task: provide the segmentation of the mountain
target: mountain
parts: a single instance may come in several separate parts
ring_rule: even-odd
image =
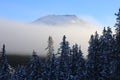
[[[45,24],[52,25],[65,24],[71,24],[80,23],[84,23],[85,21],[81,19],[80,19],[75,15],[47,15],[49,16],[44,16],[32,22],[32,23],[37,24]]]

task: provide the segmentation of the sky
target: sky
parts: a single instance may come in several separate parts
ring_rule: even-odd
[[[28,23],[33,21],[43,16],[54,14],[59,15],[76,15],[81,18],[82,18],[91,22],[91,23],[100,24],[104,26],[112,26],[114,25],[116,16],[114,14],[118,12],[118,10],[120,7],[120,0],[0,0],[0,18],[10,19],[13,20],[19,21],[28,22]]]

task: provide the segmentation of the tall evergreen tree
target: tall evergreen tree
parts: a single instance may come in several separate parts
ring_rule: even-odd
[[[100,54],[101,52],[100,57],[100,63],[98,64],[102,64],[100,71],[100,74],[102,75],[100,75],[102,79],[111,80],[115,79],[114,73],[115,75],[115,69],[116,63],[114,51],[115,51],[114,48],[115,44],[114,46],[115,41],[112,35],[112,32],[110,27],[107,27],[107,31],[104,27],[103,33],[100,38],[100,46],[99,44],[100,48]]]
[[[9,65],[7,59],[7,57],[5,53],[6,53],[5,46],[5,44],[3,44],[2,52],[0,53],[2,53],[1,56],[0,69],[0,80],[10,80],[11,74],[10,75]]]
[[[70,42],[66,41],[66,36],[64,34],[63,39],[63,40],[60,45],[61,45],[59,49],[58,48],[58,52],[61,56],[62,57],[66,58],[65,57],[65,56],[69,56],[70,54],[70,50],[69,43]]]
[[[116,21],[115,28],[116,26],[116,32],[115,36],[116,44],[115,48],[116,50],[116,57],[118,62],[117,63],[117,67],[116,71],[117,75],[116,73],[117,80],[120,80],[120,8],[119,11],[117,14],[114,14],[117,16]]]
[[[116,26],[116,40],[119,45],[117,46],[120,46],[120,8],[119,11],[117,14],[114,14],[117,16],[116,21],[115,28]],[[120,50],[120,49],[119,48],[119,50]]]
[[[47,50],[47,54],[46,61],[50,61],[54,52],[53,40],[51,36],[49,36],[48,41],[48,45],[46,49]]]
[[[43,66],[41,61],[39,57],[36,53],[37,52],[33,51],[33,54],[31,59],[27,67],[27,70],[28,80],[42,80],[42,79],[44,75],[43,71],[42,70],[42,66]]]
[[[99,40],[99,36],[97,32],[96,31],[95,35],[91,35],[90,42],[89,40],[88,54],[88,58],[86,66],[87,70],[87,73],[88,79],[93,80],[98,80],[100,76],[99,71],[100,67],[98,67],[102,64],[99,64],[100,58],[99,59],[100,55],[100,51],[99,44],[100,44]]]
[[[54,55],[53,53],[52,58],[49,64],[50,64],[49,68],[50,66],[49,74],[49,78],[47,79],[52,80],[57,80],[58,78],[58,70],[59,66],[58,65],[58,61],[56,57],[55,58],[55,53]]]
[[[84,75],[85,65],[84,67],[85,62],[83,58],[83,54],[80,47],[79,48],[77,44],[75,44],[74,46],[73,44],[72,51],[73,55],[72,53],[71,58],[70,70],[72,75],[72,79],[77,80],[84,80]]]
[[[69,72],[69,64],[68,66],[69,62],[70,50],[69,43],[70,42],[66,41],[66,37],[64,34],[63,38],[63,42],[62,40],[61,45],[58,52],[60,54],[59,67],[59,80],[66,80],[68,78]]]

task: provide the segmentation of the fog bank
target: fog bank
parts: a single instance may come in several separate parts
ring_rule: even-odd
[[[85,55],[87,54],[88,42],[91,34],[94,34],[96,30],[100,33],[101,33],[102,29],[103,28],[94,26],[87,22],[82,23],[78,24],[73,24],[57,25],[51,26],[53,25],[46,25],[40,24],[38,25],[26,23],[13,21],[0,19],[0,45],[2,48],[2,44],[5,43],[6,45],[7,53],[10,54],[17,54],[21,55],[26,54],[31,55],[33,50],[35,50],[38,54],[39,55],[47,55],[44,53],[46,53],[45,49],[47,46],[47,41],[49,36],[53,36],[52,37],[54,41],[55,52],[57,52],[58,47],[59,49],[59,44],[62,40],[63,35],[66,35],[67,39],[68,42],[69,40],[70,46],[76,43],[79,45],[81,45],[82,50]]]

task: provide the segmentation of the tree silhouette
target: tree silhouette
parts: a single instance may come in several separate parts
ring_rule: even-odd
[[[11,75],[10,73],[9,66],[7,59],[7,57],[5,53],[6,53],[5,46],[5,44],[3,44],[2,52],[0,53],[2,53],[1,56],[0,69],[0,80],[9,80]]]
[[[117,62],[118,60],[117,67],[116,71],[118,80],[120,80],[120,8],[119,11],[117,14],[114,14],[117,16],[116,21],[115,28],[116,26],[116,35],[115,33],[116,44],[115,48],[116,48]]]
[[[51,36],[49,36],[48,41],[48,45],[46,49],[47,50],[47,54],[46,61],[51,61],[52,56],[54,53],[54,51],[53,40]]]

